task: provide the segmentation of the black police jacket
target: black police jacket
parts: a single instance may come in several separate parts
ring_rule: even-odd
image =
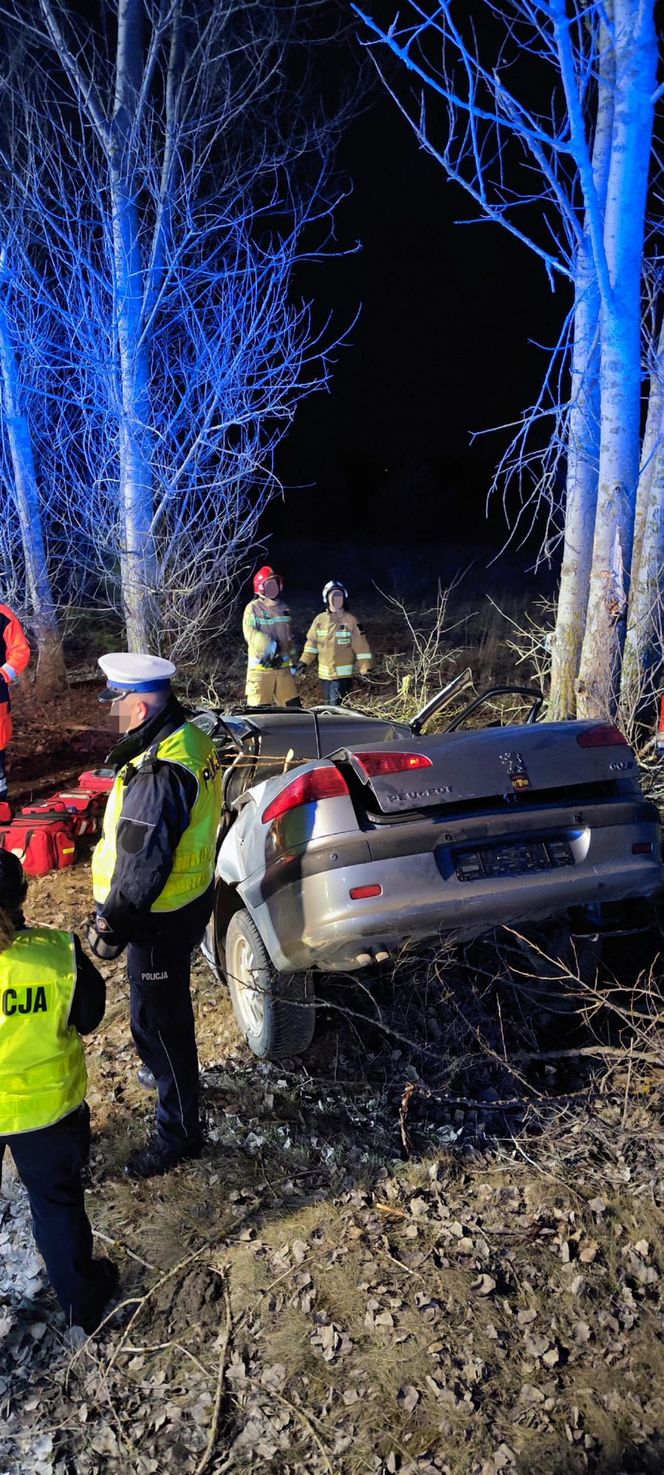
[[[167,940],[188,949],[200,941],[212,909],[213,885],[203,895],[174,913],[151,913],[150,909],[164,887],[172,868],[174,852],[188,824],[197,793],[196,778],[177,763],[145,760],[128,779],[116,837],[117,857],[109,894],[103,904],[97,905],[97,914],[105,919],[112,935],[105,931],[105,940],[142,945]],[[113,748],[106,761],[116,772],[153,745],[160,743],[187,720],[186,713],[174,696],[164,709],[127,734]]]

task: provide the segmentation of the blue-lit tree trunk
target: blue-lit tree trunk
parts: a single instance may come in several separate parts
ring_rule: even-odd
[[[40,698],[62,690],[66,680],[61,636],[48,568],[41,504],[30,425],[24,403],[24,394],[10,316],[7,309],[7,296],[11,288],[11,276],[4,249],[0,249],[0,403],[4,430],[8,445],[12,488],[5,495],[13,498],[21,539],[25,587],[25,600],[31,627],[37,642],[37,682]],[[8,511],[5,506],[3,516],[8,521]]]
[[[110,118],[106,115],[93,78],[68,43],[57,6],[49,0],[40,0],[47,31],[106,166],[110,219],[100,223],[112,234],[113,279],[108,285],[113,315],[111,344],[117,400],[118,502],[120,586],[128,649],[149,650],[159,645],[155,553],[151,529],[154,509],[151,440],[149,339],[143,331],[144,269],[141,223],[136,195],[139,187],[137,152],[141,139],[138,111],[145,72],[143,24],[144,0],[118,0],[113,94]],[[64,208],[75,208],[76,187],[70,201],[63,201]]]
[[[579,669],[577,712],[582,716],[616,712],[625,634],[640,461],[641,431],[641,304],[645,217],[653,123],[657,52],[653,0],[614,0],[615,51],[615,82],[611,152],[603,226],[603,258],[597,260],[600,295],[600,391],[601,425],[598,493],[587,619]]]
[[[567,456],[563,550],[555,629],[552,642],[551,681],[547,713],[551,720],[563,720],[576,714],[576,685],[587,613],[597,501],[600,430],[600,297],[593,255],[590,217],[586,208],[582,241],[576,258],[574,291],[575,295],[573,344],[570,368],[570,404],[567,433]],[[592,156],[593,181],[602,213],[605,205],[611,150],[615,70],[611,38],[603,21],[598,29],[597,54],[598,90]]]
[[[568,428],[563,549],[555,628],[552,641],[551,684],[546,713],[551,720],[564,720],[574,714],[576,706],[576,682],[585,625],[592,558],[597,496],[597,472],[599,453],[599,300],[587,242],[583,242],[578,259],[575,289],[574,332],[571,366],[571,401]]]
[[[664,643],[664,323],[661,329],[651,373],[646,424],[643,441],[636,511],[633,555],[620,695],[621,713],[637,715],[642,704],[651,702],[661,684]]]
[[[114,108],[108,138],[115,275],[114,295],[120,383],[119,458],[119,504],[122,521],[121,582],[127,640],[130,650],[149,650],[159,645],[156,558],[152,533],[154,509],[151,435],[149,338],[143,333],[145,284],[140,235],[140,219],[136,196],[138,188],[135,159],[139,123],[137,113],[144,67],[143,0],[119,0]]]

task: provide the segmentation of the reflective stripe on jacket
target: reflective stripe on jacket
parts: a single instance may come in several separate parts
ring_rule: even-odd
[[[78,1033],[68,1022],[76,981],[74,938],[69,932],[40,927],[23,929],[0,957],[0,1136],[30,1131],[53,1125],[78,1107],[84,1099],[87,1082],[84,1052]]]
[[[196,725],[186,722],[167,737],[135,757],[118,772],[106,806],[101,838],[94,850],[92,860],[93,895],[96,902],[102,906],[110,893],[117,856],[117,831],[120,823],[125,789],[144,762],[179,764],[190,772],[196,780],[197,789],[188,824],[174,850],[172,868],[163,889],[149,908],[151,913],[175,912],[203,895],[210,885],[214,872],[217,834],[222,804],[221,765],[211,739]]]
[[[318,675],[321,680],[332,680],[352,677],[356,662],[361,674],[366,674],[372,663],[372,655],[365,635],[355,616],[345,609],[336,613],[324,611],[313,620],[307,635],[301,658],[302,664],[309,665],[318,657]]]
[[[274,640],[278,644],[277,661],[283,667],[294,665],[296,659],[292,635],[290,611],[282,601],[256,597],[246,606],[243,615],[243,635],[248,647],[248,669],[274,669],[273,663],[269,658],[270,643]]]

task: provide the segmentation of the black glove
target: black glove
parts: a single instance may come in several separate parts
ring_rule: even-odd
[[[95,956],[104,961],[109,961],[118,957],[125,947],[127,943],[118,939],[104,918],[95,914],[86,925],[86,936],[89,947]]]
[[[299,662],[295,669],[295,674],[299,679],[305,676],[309,668],[308,665],[303,662]]]

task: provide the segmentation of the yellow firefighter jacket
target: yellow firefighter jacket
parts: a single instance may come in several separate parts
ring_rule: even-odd
[[[359,666],[360,674],[365,674],[371,667],[372,655],[365,635],[355,616],[346,609],[336,612],[322,611],[313,621],[308,632],[301,658],[302,664],[309,665],[318,655],[318,675],[321,680],[327,681],[352,677],[355,663]]]
[[[0,956],[0,1137],[40,1129],[54,1124],[81,1105],[86,1092],[86,1069],[83,1049],[77,1030],[68,1023],[76,982],[75,946],[71,933],[49,928],[31,927],[19,932],[13,942]]]
[[[280,600],[269,600],[260,596],[254,598],[245,608],[243,618],[243,635],[248,647],[248,670],[270,670],[296,665],[296,656],[293,641],[290,612],[287,606]],[[276,640],[278,648],[274,661],[269,655],[271,640]]]

